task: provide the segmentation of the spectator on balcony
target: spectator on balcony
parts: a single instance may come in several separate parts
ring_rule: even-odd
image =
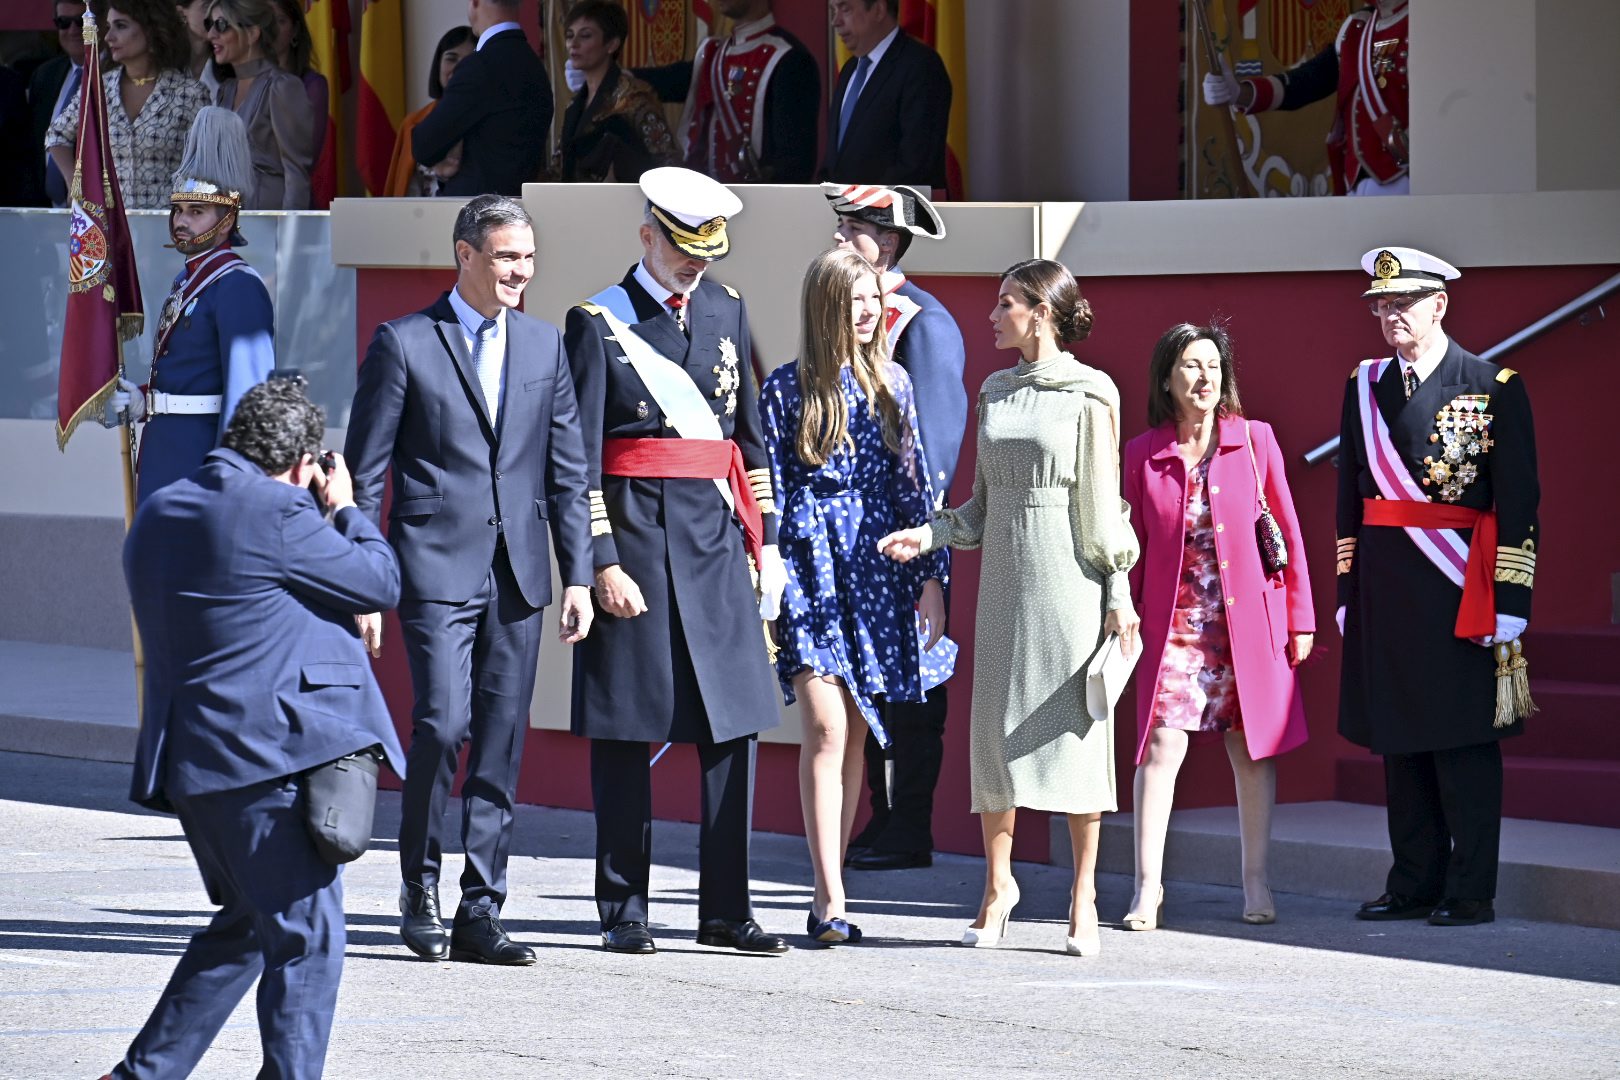
[[[272,58],[277,35],[276,14],[272,0],[214,0],[208,12],[207,27],[216,62],[231,65],[233,76],[221,83],[216,103],[237,112],[246,124],[255,175],[255,193],[245,209],[306,210],[311,206],[310,178],[320,139],[308,92],[300,78],[276,66]]]
[[[229,68],[223,70],[215,63],[205,24],[212,0],[177,0],[176,7],[185,22],[190,48],[190,61],[187,71],[209,91],[210,103],[214,100],[222,77],[229,74]]]
[[[553,174],[564,182],[636,182],[646,170],[673,162],[676,148],[660,103],[650,85],[621,68],[617,60],[630,31],[626,10],[610,0],[580,0],[568,9],[564,22],[569,62],[583,79],[564,115],[561,136],[554,155]]]
[[[319,162],[326,140],[329,110],[329,84],[325,76],[312,69],[313,40],[305,19],[303,0],[272,0],[276,22],[276,29],[271,51],[276,66],[298,77],[303,83],[311,108],[315,151],[311,162]],[[327,169],[324,176],[312,172],[311,208],[326,209],[335,195],[335,170]]]
[[[460,63],[434,110],[417,124],[412,136],[412,153],[419,164],[432,168],[461,150],[461,161],[454,174],[443,179],[440,195],[467,196],[490,193],[518,196],[524,183],[536,179],[541,169],[554,111],[551,87],[545,69],[529,45],[518,19],[520,0],[469,0],[469,24],[478,36],[475,52]]]
[[[431,197],[437,195],[443,178],[453,174],[460,164],[461,150],[458,145],[434,168],[418,165],[412,153],[412,138],[415,127],[434,110],[457,66],[475,50],[476,38],[470,26],[453,27],[443,35],[436,46],[428,77],[429,103],[401,121],[390,163],[387,182],[381,195],[389,197]]]
[[[1193,732],[1221,733],[1234,771],[1240,820],[1245,922],[1262,925],[1276,920],[1265,869],[1275,791],[1275,756],[1301,745],[1308,736],[1295,669],[1312,651],[1314,618],[1304,550],[1278,444],[1269,425],[1244,419],[1229,338],[1223,327],[1180,324],[1164,332],[1154,349],[1148,372],[1148,430],[1126,444],[1123,483],[1143,552],[1131,575],[1135,606],[1142,614],[1143,657],[1136,670],[1138,727],[1135,784],[1136,894],[1123,921],[1127,930],[1155,930],[1163,900],[1162,863],[1175,782]],[[1286,567],[1268,566],[1254,527],[1258,507],[1269,507],[1286,543]]]
[[[938,53],[905,34],[898,24],[899,0],[830,0],[832,27],[852,57],[843,67],[832,99],[828,125],[828,143],[821,179],[836,182],[892,185],[902,184],[942,190],[946,187],[947,133],[952,95],[950,77]]]
[[[207,91],[186,72],[188,49],[183,22],[170,0],[118,0],[115,6],[96,0],[92,4],[110,62],[102,77],[110,146],[126,207],[138,209],[167,208],[174,174],[181,162],[187,134],[197,113],[208,104]],[[45,146],[56,169],[72,182],[81,102],[75,97],[51,123]]]
[[[35,175],[51,206],[61,207],[67,205],[67,187],[71,174],[71,167],[65,175],[53,158],[43,149],[51,124],[72,100],[77,102],[84,64],[83,19],[86,6],[83,0],[58,0],[53,6],[53,20],[62,54],[45,61],[36,68],[29,82],[28,98],[33,111],[34,127],[30,156],[39,172]]]

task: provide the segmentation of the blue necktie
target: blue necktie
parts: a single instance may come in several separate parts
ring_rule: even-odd
[[[501,371],[501,352],[494,341],[495,319],[485,319],[476,331],[472,358],[475,371],[485,400],[492,426],[497,425]]]
[[[53,206],[66,206],[69,195],[66,178],[59,170],[54,160],[47,152],[45,166],[47,194]],[[73,102],[80,85],[82,73],[82,66],[73,66],[70,70],[65,89],[59,98],[63,109],[67,108],[69,103]],[[54,115],[59,115],[61,110]]]
[[[870,72],[872,65],[869,56],[863,56],[858,59],[857,67],[846,90],[840,113],[838,145],[841,148],[858,97]]]

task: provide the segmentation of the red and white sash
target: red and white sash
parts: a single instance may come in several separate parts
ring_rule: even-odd
[[[1358,402],[1369,469],[1385,500],[1431,503],[1423,489],[1413,477],[1393,442],[1387,422],[1378,405],[1374,392],[1375,386],[1394,358],[1362,361],[1358,373]],[[1405,531],[1425,557],[1459,588],[1463,587],[1469,555],[1469,546],[1455,529],[1406,527]]]
[[[170,335],[191,303],[208,287],[227,273],[243,271],[259,276],[254,268],[228,247],[219,247],[203,256],[189,272],[187,279],[179,289],[172,293],[165,303],[153,351],[154,359],[164,356]]]

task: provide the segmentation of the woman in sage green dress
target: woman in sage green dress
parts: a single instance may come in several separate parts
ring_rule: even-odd
[[[1094,878],[1101,812],[1116,810],[1112,719],[1096,723],[1087,716],[1084,670],[1108,633],[1118,632],[1127,653],[1135,650],[1137,622],[1126,578],[1140,551],[1119,489],[1118,394],[1110,378],[1061,349],[1089,334],[1092,312],[1067,268],[1048,260],[1031,260],[1013,266],[1004,277],[992,318],[997,346],[1021,353],[1016,366],[993,373],[983,384],[978,402],[977,459],[972,498],[965,505],[936,513],[927,526],[899,531],[879,541],[881,550],[902,562],[945,546],[983,550],[975,633],[971,741],[972,809],[981,816],[987,860],[986,884],[979,916],[963,936],[964,945],[999,945],[1019,896],[1010,866],[1017,807],[1067,814],[1076,867],[1066,951],[1077,956],[1099,952]]]

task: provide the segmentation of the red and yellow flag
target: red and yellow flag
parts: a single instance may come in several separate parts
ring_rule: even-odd
[[[82,420],[104,409],[122,374],[121,342],[140,335],[145,320],[133,249],[110,144],[94,16],[89,9],[84,14],[85,63],[81,85],[75,168],[70,183],[69,285],[59,377],[56,437],[61,450]]]
[[[311,177],[311,184],[315,209],[324,209],[323,200],[345,192],[346,186],[343,129],[343,102],[352,82],[348,42],[351,26],[348,0],[304,0],[306,23],[312,38],[313,66],[328,81],[328,113],[322,148]]]
[[[399,126],[405,115],[404,42],[402,0],[365,0],[361,15],[360,78],[356,117],[356,157],[359,174],[369,194],[375,196],[383,193],[388,181],[390,162]]]

